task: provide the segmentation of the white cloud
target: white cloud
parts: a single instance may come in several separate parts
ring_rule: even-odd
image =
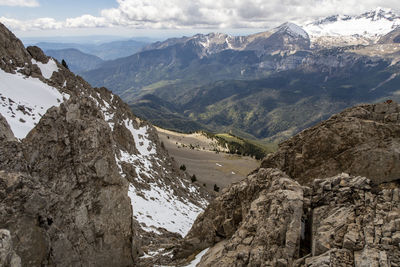
[[[76,18],[71,18],[67,19],[64,25],[67,28],[90,28],[101,27],[105,27],[109,26],[109,24],[104,17],[97,17],[90,15],[84,15]]]
[[[64,27],[64,23],[56,21],[54,18],[41,18],[33,20],[23,21],[8,18],[4,17],[0,17],[0,21],[8,27],[12,29],[15,29],[25,31],[37,29],[45,30],[54,29],[61,29]]]
[[[39,6],[39,4],[37,0],[0,0],[0,6],[13,6],[30,7],[35,7]]]
[[[374,9],[378,6],[389,8],[397,8],[399,0],[365,0],[361,2],[357,0],[238,0],[199,0],[195,1],[181,0],[117,0],[118,7],[102,10],[100,16],[84,15],[74,18],[70,18],[62,22],[48,19],[23,22],[7,18],[0,18],[3,23],[14,29],[23,29],[38,28],[42,29],[77,28],[109,27],[120,26],[141,29],[152,28],[161,29],[170,28],[179,29],[202,28],[268,28],[287,21],[299,22],[335,14],[344,14],[353,15]],[[7,2],[36,2],[32,0],[7,1],[0,0],[0,3]]]

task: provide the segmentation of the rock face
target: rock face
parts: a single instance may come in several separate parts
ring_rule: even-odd
[[[397,28],[385,35],[380,38],[378,43],[381,44],[396,44],[400,43],[400,27],[397,27]]]
[[[175,251],[177,261],[201,250],[210,247],[198,266],[347,266],[400,266],[399,234],[400,210],[400,192],[398,183],[389,183],[374,187],[369,179],[359,176],[351,176],[344,173],[330,178],[314,180],[310,187],[302,186],[277,169],[262,169],[243,181],[234,185],[215,200],[197,220],[186,238]]]
[[[9,126],[5,118],[0,114],[0,142],[7,141],[16,141],[16,138],[15,138],[13,133],[9,127]]]
[[[0,233],[0,266],[21,267],[21,260],[18,255],[14,252],[12,244],[11,236],[9,231],[1,228]]]
[[[11,66],[13,64],[18,67],[24,67],[25,63],[29,61],[29,56],[28,52],[24,48],[24,46],[21,41],[2,24],[0,22],[0,58],[1,56],[0,64],[0,68],[8,72],[14,71]]]
[[[134,261],[133,256],[133,237],[131,204],[127,194],[129,181],[121,179],[112,148],[113,141],[110,129],[92,100],[88,99],[71,99],[71,101],[48,111],[37,126],[22,143],[16,142],[2,143],[2,150],[12,159],[17,151],[23,155],[14,160],[22,165],[7,163],[2,169],[0,176],[2,183],[0,189],[2,200],[0,206],[0,225],[12,233],[15,248],[22,261],[23,266],[34,266],[47,265],[58,266],[101,265],[132,266]],[[10,145],[13,149],[3,148]]]
[[[398,182],[384,184],[373,187],[370,180],[364,177],[342,174],[331,178],[314,180],[312,187],[310,212],[312,223],[310,227],[312,236],[310,245],[312,258],[305,258],[306,266],[322,266],[317,262],[324,258],[332,263],[336,261],[346,266],[400,266],[399,232],[400,212],[400,191]]]
[[[268,265],[275,266],[280,262],[290,263],[294,258],[298,257],[301,229],[301,223],[303,203],[303,191],[300,185],[276,169],[261,169],[258,173],[250,176],[242,182],[234,185],[226,192],[215,200],[197,220],[186,238],[188,243],[201,244],[200,250],[222,241],[224,245],[215,246],[204,256],[200,266],[255,266]],[[188,251],[178,251],[177,255],[188,255]]]
[[[38,47],[30,47],[26,50],[17,38],[0,23],[0,73],[2,80],[0,87],[0,204],[0,238],[0,266],[153,266],[151,255],[160,250],[161,244],[168,244],[181,239],[196,216],[207,203],[208,196],[204,189],[190,182],[188,175],[182,172],[161,145],[154,127],[134,116],[127,105],[105,88],[93,88],[80,77],[76,76],[53,59],[46,57]],[[165,214],[162,223],[157,219]],[[138,257],[147,255],[143,260]]]
[[[341,172],[368,177],[373,182],[377,184],[400,179],[400,105],[392,101],[371,105],[362,105],[348,109],[309,129],[305,130],[281,144],[277,152],[268,156],[262,161],[261,168],[276,168],[280,169],[296,180],[303,184],[310,184],[313,179],[331,176]]]

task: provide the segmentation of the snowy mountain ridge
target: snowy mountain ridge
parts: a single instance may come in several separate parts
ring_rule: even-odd
[[[282,50],[295,50],[299,47],[305,48],[309,47],[307,43],[309,39],[308,33],[299,26],[291,22],[287,22],[279,26],[268,31],[249,35],[247,36],[234,36],[222,33],[197,34],[191,37],[172,38],[162,42],[157,42],[146,47],[143,51],[163,49],[176,45],[185,46],[192,46],[196,50],[199,57],[206,57],[226,50],[245,51],[255,51],[259,54],[268,54],[280,52]]]
[[[189,45],[194,46],[199,57],[205,57],[226,50],[247,51],[251,50],[256,51],[258,55],[269,54],[275,54],[282,51],[294,52],[299,50],[317,47],[345,46],[352,45],[369,45],[377,42],[379,38],[400,26],[400,16],[390,9],[377,8],[377,9],[356,16],[342,15],[335,15],[302,24],[296,24],[291,22],[287,22],[275,28],[262,32],[245,36],[234,36],[222,33],[197,34],[190,37],[172,38],[162,42],[157,42],[146,47],[144,50],[162,49],[176,45],[188,46]],[[311,47],[308,46],[308,42],[311,42]],[[271,45],[275,49],[270,49]]]
[[[316,21],[306,23],[303,27],[312,37],[329,36],[355,36],[373,38],[386,34],[400,26],[400,16],[394,13],[394,11],[390,9],[377,8],[376,10],[370,11],[357,16],[339,15],[330,16]]]

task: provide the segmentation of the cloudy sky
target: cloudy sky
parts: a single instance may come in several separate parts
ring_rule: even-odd
[[[0,21],[22,37],[26,36],[65,35],[94,34],[132,35],[149,36],[167,32],[172,32],[177,35],[187,32],[206,32],[218,30],[224,32],[253,32],[260,29],[268,29],[286,21],[301,22],[335,14],[343,14],[354,15],[380,7],[394,9],[397,13],[400,7],[397,0],[252,0],[109,0],[0,0]]]

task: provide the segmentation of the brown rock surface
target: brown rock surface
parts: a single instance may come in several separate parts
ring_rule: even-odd
[[[29,53],[25,49],[23,43],[11,32],[0,22],[0,68],[7,72],[14,73],[15,67],[24,67],[26,63],[30,62],[30,57]]]
[[[400,179],[400,105],[394,102],[370,105],[362,105],[348,109],[313,127],[305,130],[281,144],[277,152],[269,155],[264,159],[261,165],[262,168],[276,168],[280,169],[302,184],[311,184],[313,179],[332,176],[342,172],[368,177],[373,182],[377,184]]]
[[[177,258],[186,257],[196,252],[220,242],[203,257],[203,262],[198,266],[276,266],[280,264],[291,264],[293,260],[298,257],[301,231],[301,222],[303,211],[303,191],[302,187],[279,170],[273,169],[261,169],[255,174],[251,175],[244,180],[233,185],[220,196],[213,201],[203,214],[198,217],[194,225],[182,244],[175,252]]]
[[[4,117],[0,114],[0,142],[7,141],[16,141],[16,139],[8,124],[8,123]]]
[[[330,178],[314,180],[310,187],[301,186],[277,169],[261,169],[243,181],[234,185],[217,198],[197,220],[188,235],[175,251],[175,259],[177,264],[184,262],[184,258],[190,257],[206,248],[210,247],[198,266],[400,266],[400,184],[395,182],[374,186],[369,179],[359,176],[351,176],[344,173]],[[237,220],[232,219],[232,214],[237,214]]]
[[[30,46],[25,50],[27,50],[30,55],[31,55],[33,59],[42,63],[46,63],[50,60],[48,58],[40,48],[36,46]]]
[[[11,231],[15,249],[22,261],[22,266],[38,266],[42,265],[67,266],[88,265],[107,266],[132,266],[134,262],[132,255],[132,242],[133,236],[131,203],[126,193],[128,189],[128,182],[121,178],[114,158],[113,141],[110,129],[92,100],[88,99],[72,99],[60,107],[49,110],[37,126],[22,143],[15,142],[15,146],[20,146],[30,170],[16,169],[10,164],[0,172],[1,181],[0,192],[2,196],[0,204],[0,225]],[[99,175],[96,164],[100,158],[103,162],[105,174]],[[75,116],[69,115],[74,112]]]

